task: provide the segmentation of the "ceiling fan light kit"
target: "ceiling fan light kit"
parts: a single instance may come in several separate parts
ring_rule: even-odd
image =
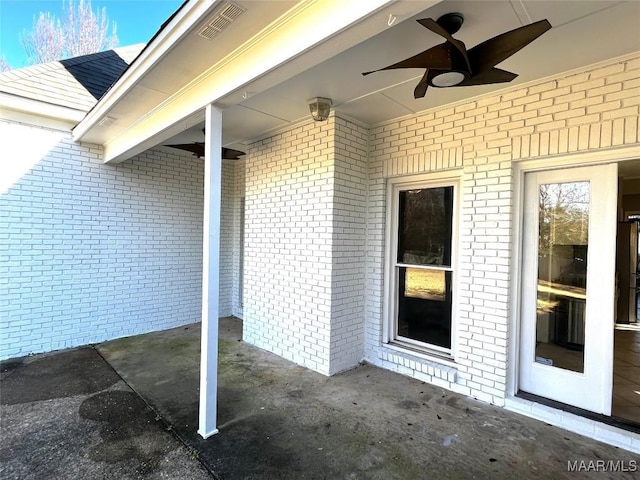
[[[439,73],[431,79],[431,85],[435,87],[448,87],[457,85],[464,81],[466,77],[463,73],[455,71],[445,72]]]
[[[461,13],[448,13],[435,20],[428,18],[416,20],[421,25],[444,38],[445,42],[404,60],[380,69],[362,73],[366,75],[384,70],[411,68],[426,69],[424,74],[414,91],[414,98],[423,98],[429,86],[443,88],[449,87],[481,85],[510,82],[519,75],[494,67],[536,39],[551,28],[549,21],[545,19],[515,29],[489,39],[468,50],[463,42],[452,37],[460,28],[465,20]]]

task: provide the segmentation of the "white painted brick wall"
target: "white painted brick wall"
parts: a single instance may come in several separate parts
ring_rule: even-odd
[[[244,340],[324,374],[331,374],[355,366],[363,358],[364,266],[367,172],[367,130],[351,122],[332,116],[327,122],[302,124],[252,145],[246,163],[246,215],[244,309]]]
[[[332,242],[331,328],[330,361],[329,373],[333,374],[352,367],[362,360],[364,353],[364,276],[365,260],[368,136],[368,129],[336,116],[334,120],[335,129],[334,138],[334,176]]]
[[[372,128],[370,132],[369,187],[367,235],[365,358],[372,363],[499,405],[503,404],[506,391],[510,329],[510,311],[512,259],[513,197],[513,161],[559,154],[583,152],[639,143],[640,97],[640,57],[626,60],[545,81],[537,85],[512,89],[506,93],[418,114]],[[388,177],[447,170],[460,168],[462,185],[457,327],[459,332],[455,354],[456,366],[440,364],[389,348],[382,344],[384,264],[385,186]]]
[[[232,315],[233,309],[234,283],[237,266],[234,257],[234,252],[237,241],[235,229],[236,215],[236,206],[235,161],[231,160],[223,160],[222,175],[220,242],[219,315],[222,317]]]
[[[307,367],[325,374],[329,373],[332,247],[333,139],[334,119],[324,122],[312,122],[300,125],[251,145],[246,159],[246,201],[243,336],[246,341]]]
[[[241,203],[245,196],[245,159],[235,161],[234,166],[233,218],[233,241],[232,250],[233,261],[232,314],[239,318],[243,318],[243,269],[242,254],[244,239],[241,230],[241,222],[243,222],[241,207]]]
[[[199,321],[201,308],[203,186],[203,161],[167,148],[146,152],[120,165],[103,165],[99,147],[73,144],[68,133],[0,121],[0,136],[3,140],[0,200],[0,359],[75,346]]]

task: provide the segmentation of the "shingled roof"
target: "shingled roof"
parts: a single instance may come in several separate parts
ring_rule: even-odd
[[[48,63],[40,64],[0,73],[0,92],[6,93],[29,99],[62,106],[87,112],[94,106],[102,95],[108,90],[140,52],[144,48],[144,44],[135,45]]]

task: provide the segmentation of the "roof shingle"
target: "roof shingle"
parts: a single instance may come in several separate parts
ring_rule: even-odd
[[[144,48],[144,43],[116,49],[53,62],[46,63],[0,73],[0,91],[22,97],[84,111],[89,111],[97,102],[102,95],[109,89]]]

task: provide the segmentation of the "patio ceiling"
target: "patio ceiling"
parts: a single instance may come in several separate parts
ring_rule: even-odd
[[[220,104],[230,108],[225,111],[223,119],[223,143],[241,146],[271,129],[276,129],[309,115],[306,99],[316,96],[332,97],[336,110],[369,125],[492,92],[601,61],[640,49],[640,2],[578,1],[444,1],[416,15],[362,43],[264,92],[252,94],[252,85],[219,100]],[[441,43],[442,39],[417,23],[415,19],[429,17],[436,19],[447,12],[462,12],[466,21],[455,37],[464,41],[468,48],[496,35],[534,21],[547,18],[554,28],[501,64],[501,68],[520,74],[518,78],[508,84],[442,89],[431,88],[423,99],[413,99],[413,89],[423,74],[423,70],[399,70],[380,72],[363,78],[361,72],[389,65]],[[242,99],[243,92],[249,92],[249,99]]]
[[[640,1],[549,1],[527,0],[493,1],[446,1],[426,1],[391,2],[368,14],[363,20],[336,31],[320,44],[308,48],[293,58],[263,72],[214,98],[202,99],[223,108],[223,145],[242,150],[256,139],[293,122],[309,117],[306,99],[317,96],[332,97],[335,110],[369,125],[508,88],[640,50]],[[148,69],[128,95],[124,95],[108,110],[101,112],[102,116],[117,119],[113,128],[90,127],[82,140],[106,143],[120,132],[137,124],[187,85],[202,77],[207,68],[230,53],[228,48],[260,37],[262,29],[300,6],[297,2],[277,1],[269,2],[237,0],[237,4],[247,10],[214,41],[205,40],[196,34],[211,10],[201,13],[200,19],[153,67]],[[411,69],[386,71],[363,77],[360,72],[381,68],[443,42],[442,38],[418,24],[415,19],[429,17],[436,19],[447,12],[461,12],[466,20],[455,37],[465,42],[468,48],[506,31],[546,18],[554,28],[498,66],[520,75],[513,82],[506,84],[440,89],[430,88],[424,99],[413,99],[413,90],[424,71]],[[195,108],[187,117],[176,117],[172,126],[147,135],[144,146],[197,142],[203,141],[203,111]],[[120,161],[137,149],[128,148],[111,156]],[[314,35],[320,38],[326,25],[320,22]],[[390,15],[396,17],[392,26],[388,26]]]

